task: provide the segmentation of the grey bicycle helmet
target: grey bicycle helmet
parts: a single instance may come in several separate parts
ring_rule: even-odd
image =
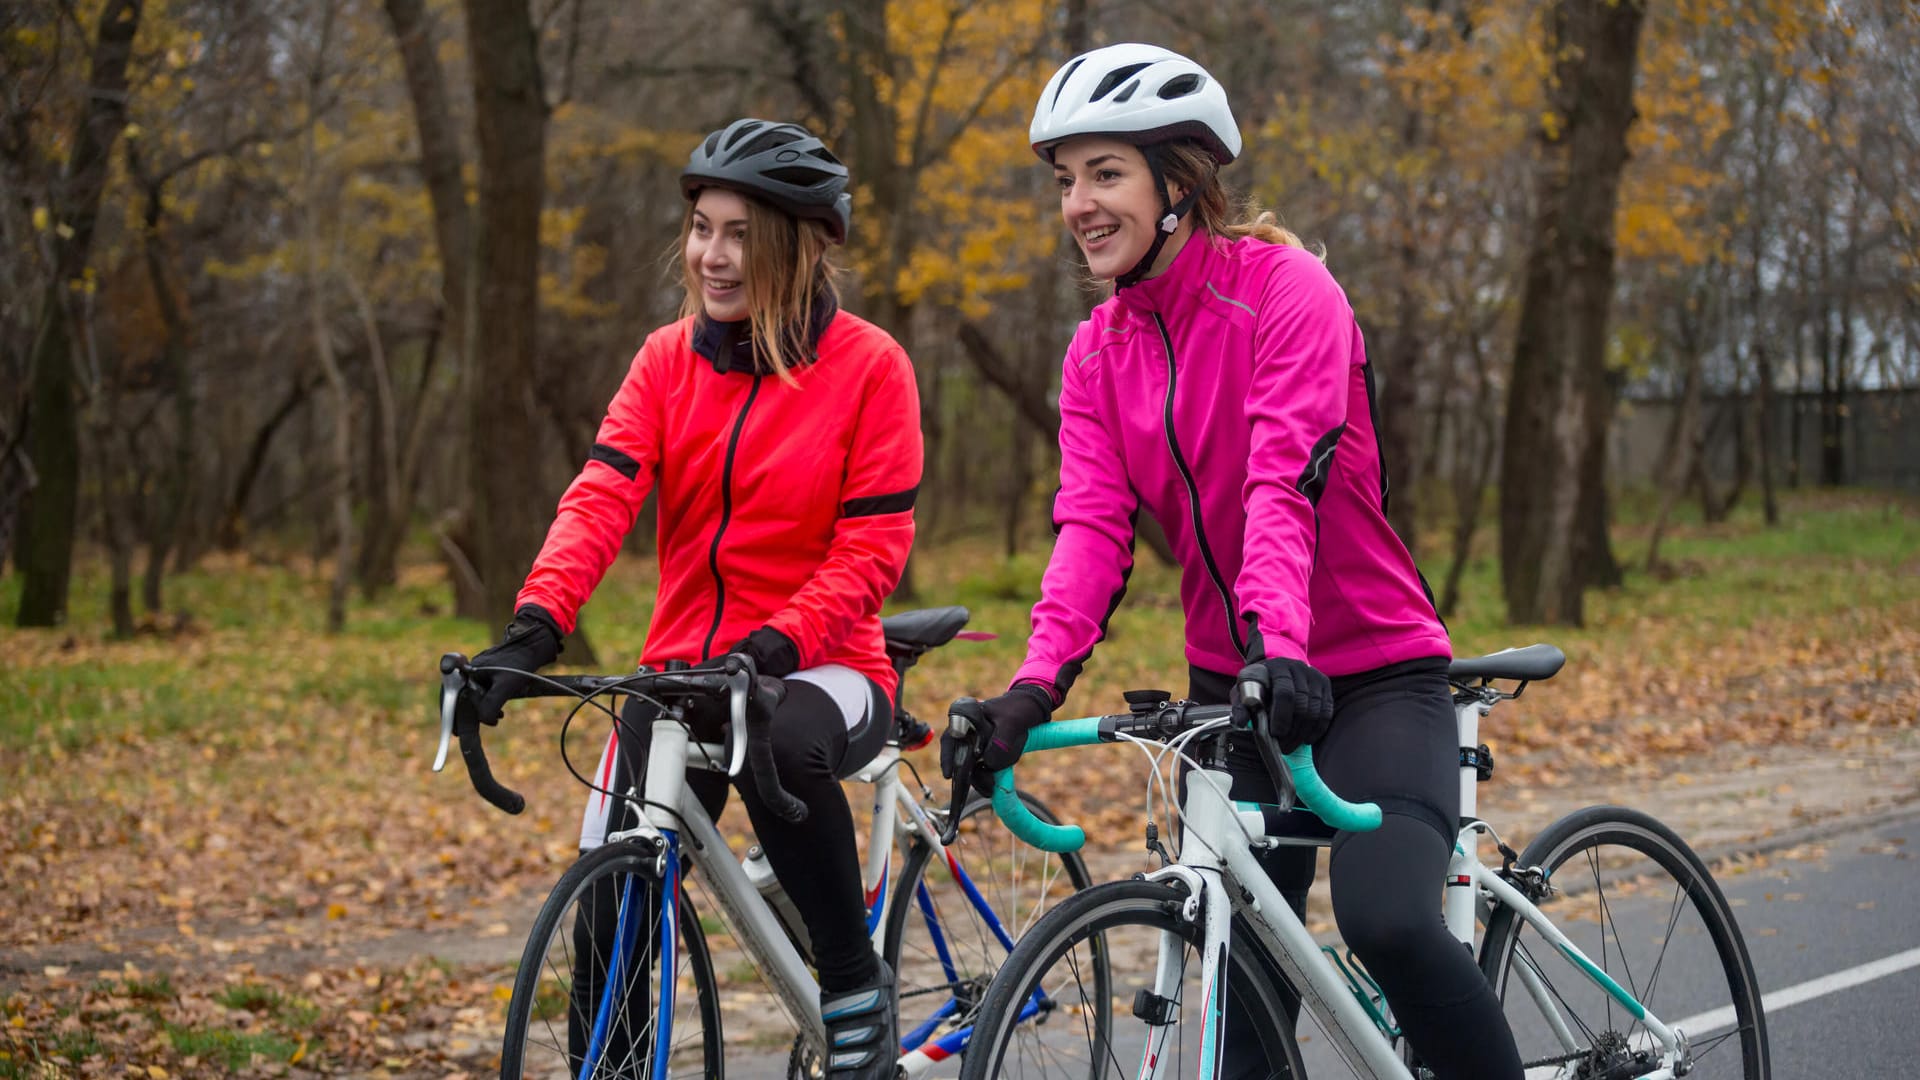
[[[835,243],[844,243],[850,227],[851,198],[847,191],[849,171],[816,136],[800,125],[748,118],[738,120],[714,132],[695,147],[681,176],[682,191],[690,201],[704,187],[720,186],[762,199],[792,216],[825,222]]]

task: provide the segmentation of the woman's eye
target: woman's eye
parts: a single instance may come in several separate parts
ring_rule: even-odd
[[[1101,170],[1096,174],[1096,178],[1102,182],[1109,182],[1118,178],[1120,174],[1115,170]]]
[[[1056,185],[1063,194],[1071,189],[1073,182],[1071,177],[1060,176],[1056,178]]]

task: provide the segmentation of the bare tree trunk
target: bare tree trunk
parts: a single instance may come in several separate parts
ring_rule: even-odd
[[[468,394],[474,564],[485,587],[485,620],[494,627],[509,622],[517,592],[543,537],[541,515],[528,512],[528,506],[550,506],[529,418],[538,415],[534,395],[538,308],[539,217],[544,196],[543,162],[546,113],[534,31],[525,0],[465,0],[474,84],[479,167],[474,348]]]
[[[71,336],[70,283],[80,280],[87,265],[114,141],[126,125],[128,85],[127,69],[141,14],[141,0],[108,0],[100,16],[88,82],[87,105],[74,131],[65,174],[54,190],[54,267],[42,301],[40,322],[30,360],[32,401],[27,427],[27,457],[38,474],[16,555],[24,579],[16,621],[18,626],[54,626],[64,621],[67,609],[79,485],[79,426]]]
[[[352,561],[353,524],[351,500],[352,476],[352,406],[350,390],[334,350],[325,304],[326,275],[321,262],[319,227],[319,173],[314,116],[319,106],[325,59],[335,12],[331,0],[320,0],[323,8],[320,37],[308,83],[308,120],[303,138],[304,203],[301,220],[302,243],[308,290],[308,311],[318,366],[333,396],[332,438],[334,565],[326,619],[328,633],[344,631]]]
[[[432,22],[423,0],[386,0],[385,7],[400,51],[421,146],[422,170],[433,208],[436,241],[442,264],[442,298],[444,335],[455,369],[454,401],[463,402],[472,395],[473,364],[474,268],[473,232],[463,177],[464,160],[452,114],[444,75],[435,46]],[[486,615],[486,596],[477,576],[456,573],[452,578],[456,614],[480,619]],[[454,445],[469,446],[470,408],[458,407],[446,412]],[[456,488],[462,508],[470,502],[472,482],[467,454],[456,455]],[[459,558],[471,568],[471,553],[462,551]],[[444,542],[453,542],[443,531]]]
[[[306,401],[320,381],[310,374],[296,374],[287,395],[256,431],[236,478],[215,533],[216,544],[224,551],[236,551],[244,544],[246,530],[246,510],[254,485],[264,469],[273,438]]]
[[[1606,480],[1607,438],[1613,421],[1619,374],[1604,370],[1601,379],[1588,389],[1586,433],[1588,442],[1583,451],[1578,530],[1579,542],[1576,571],[1585,587],[1613,588],[1624,582],[1624,571],[1612,550],[1610,532],[1610,494]]]
[[[109,607],[113,638],[124,640],[132,637],[136,630],[132,605],[132,566],[134,542],[130,503],[138,497],[127,476],[128,464],[108,447],[115,426],[112,417],[105,417],[95,425],[96,444],[93,448],[100,485],[100,510],[110,565]]]
[[[37,483],[37,476],[21,445],[22,440],[11,432],[4,417],[0,417],[0,573],[4,573],[7,564],[13,555],[13,542],[20,505]]]
[[[1470,418],[1462,426],[1464,431],[1474,433],[1462,439],[1463,449],[1471,445],[1474,460],[1469,464],[1462,453],[1453,482],[1453,493],[1457,516],[1454,528],[1451,558],[1437,609],[1442,618],[1450,617],[1457,608],[1464,571],[1471,554],[1472,544],[1484,506],[1487,487],[1493,471],[1496,443],[1490,431]]]
[[[1606,328],[1613,281],[1613,225],[1620,175],[1626,161],[1637,47],[1644,10],[1640,0],[1558,0],[1549,17],[1547,54],[1555,59],[1549,94],[1552,108],[1541,133],[1542,148],[1536,175],[1539,208],[1530,245],[1508,402],[1501,488],[1501,575],[1511,622],[1581,624],[1585,578],[1578,561],[1588,545],[1579,529],[1595,418],[1594,395],[1604,393]]]
[[[372,597],[397,580],[397,558],[412,516],[423,421],[429,411],[425,378],[431,374],[436,350],[431,340],[423,356],[421,385],[415,396],[412,421],[404,441],[400,433],[400,408],[395,382],[372,301],[352,275],[342,274],[342,280],[353,299],[366,337],[376,407],[374,451],[371,455],[372,490],[369,494],[367,529],[360,550],[356,576],[365,595]]]
[[[1773,527],[1779,524],[1780,518],[1774,480],[1773,460],[1774,448],[1774,390],[1771,352],[1763,342],[1757,342],[1753,351],[1756,371],[1756,385],[1754,403],[1757,418],[1758,466],[1763,498],[1763,513],[1766,526]]]
[[[1683,358],[1683,385],[1680,403],[1664,444],[1666,469],[1660,503],[1651,531],[1643,567],[1651,574],[1659,568],[1659,550],[1673,507],[1684,492],[1691,469],[1691,458],[1695,450],[1703,383],[1701,345],[1691,334],[1683,332],[1680,344]]]
[[[1490,424],[1482,423],[1476,410],[1453,410],[1459,421],[1452,494],[1456,516],[1452,541],[1452,555],[1438,605],[1438,612],[1444,620],[1457,609],[1461,583],[1485,501],[1485,493],[1492,476],[1498,444]],[[1465,336],[1467,350],[1472,357],[1474,376],[1468,399],[1476,402],[1486,400],[1492,380],[1491,366],[1479,333],[1471,328]]]
[[[187,356],[189,335],[182,309],[166,273],[161,230],[166,178],[150,175],[146,169],[138,140],[128,141],[126,155],[130,170],[140,181],[144,197],[141,245],[143,262],[163,328],[162,380],[173,399],[175,426],[172,468],[166,471],[159,498],[159,508],[148,523],[146,565],[142,587],[143,603],[149,614],[162,611],[165,568],[185,518],[185,509],[191,496],[195,403]]]
[[[1032,486],[1032,469],[1031,426],[1015,422],[1010,433],[1012,447],[1003,523],[1003,553],[1010,559],[1019,551],[1022,519]]]

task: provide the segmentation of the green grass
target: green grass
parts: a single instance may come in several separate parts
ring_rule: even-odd
[[[277,1034],[244,1032],[227,1029],[205,1029],[189,1028],[168,1024],[164,1030],[175,1051],[184,1056],[199,1057],[223,1064],[228,1071],[236,1071],[247,1067],[257,1053],[270,1062],[287,1062],[298,1049],[298,1044]]]
[[[178,996],[169,973],[163,973],[152,979],[128,979],[122,982],[111,979],[102,979],[95,982],[90,989],[95,992],[114,994],[150,1004],[158,1004],[171,1001]]]
[[[58,1038],[51,1056],[66,1058],[73,1062],[78,1063],[95,1054],[101,1053],[102,1047],[96,1038],[90,1031],[61,1033]]]
[[[229,1008],[245,1010],[269,1016],[292,1028],[303,1028],[311,1025],[318,1018],[318,1009],[304,1000],[289,997],[270,987],[245,983],[227,987],[215,998],[219,1003]]]

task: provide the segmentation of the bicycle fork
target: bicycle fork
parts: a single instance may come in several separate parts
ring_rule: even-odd
[[[1178,917],[1187,924],[1199,922],[1202,928],[1201,980],[1203,995],[1201,1046],[1197,1076],[1214,1076],[1224,1041],[1226,986],[1230,941],[1231,906],[1218,869],[1175,864],[1146,875],[1146,881],[1177,879],[1185,884],[1188,894]],[[1139,991],[1132,1006],[1135,1015],[1150,1027],[1137,1074],[1138,1080],[1156,1080],[1161,1075],[1165,1050],[1183,994],[1187,966],[1184,934],[1164,933],[1160,938],[1153,989]]]

